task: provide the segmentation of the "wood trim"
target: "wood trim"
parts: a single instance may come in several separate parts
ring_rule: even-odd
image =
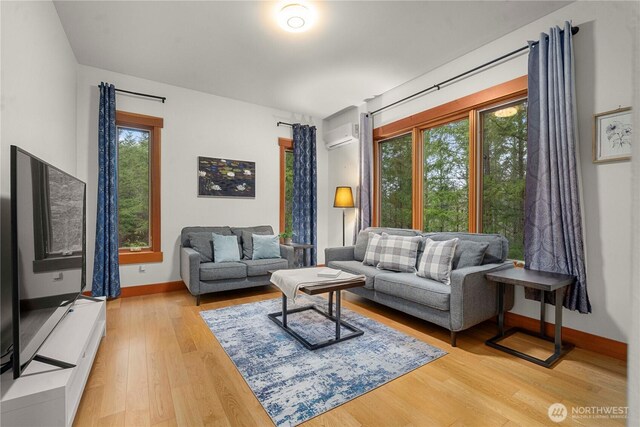
[[[469,123],[469,147],[468,154],[469,158],[468,181],[468,222],[468,231],[471,233],[477,233],[478,213],[478,196],[479,192],[478,181],[478,133],[477,129],[478,119],[478,111],[474,109],[469,111],[468,115]]]
[[[562,335],[563,341],[570,343],[578,347],[620,360],[627,361],[627,344],[622,342],[599,336],[567,327],[562,327]],[[514,313],[508,312],[505,315],[505,325],[509,327],[519,327],[534,332],[539,332],[540,325],[539,320]],[[545,327],[546,334],[549,336],[554,336],[554,324],[546,322]]]
[[[417,128],[412,129],[412,227],[417,230],[423,230],[423,185],[422,181],[424,176],[423,171],[423,151],[424,147],[423,142],[423,132]]]
[[[131,251],[125,249],[119,251],[119,264],[123,265],[130,264],[154,263],[163,262],[163,252],[159,251],[154,251],[150,250],[137,252]]]
[[[434,120],[452,121],[449,117],[457,114],[464,113],[473,108],[478,109],[490,104],[496,103],[517,96],[526,95],[527,91],[527,76],[525,75],[504,83],[489,88],[407,117],[374,129],[373,134],[374,141],[388,138],[409,131],[413,128],[427,125]]]
[[[178,291],[186,288],[186,286],[182,280],[176,281],[143,285],[130,286],[121,288],[121,293],[120,298],[124,298],[154,294]],[[91,291],[84,291],[83,295],[91,296]]]
[[[163,118],[156,117],[122,111],[116,111],[116,126],[128,126],[145,129],[149,131],[151,136],[150,147],[150,206],[151,210],[150,215],[151,247],[146,249],[141,252],[135,252],[125,249],[119,249],[119,260],[120,264],[129,264],[159,262],[163,262],[163,256],[161,242],[161,130],[163,126]]]
[[[380,157],[379,159],[380,153],[379,147],[380,141],[373,140],[373,183],[372,206],[372,212],[371,225],[375,227],[379,227],[380,223]]]
[[[280,165],[279,171],[280,179],[280,185],[279,190],[280,194],[279,207],[279,227],[280,233],[285,232],[285,220],[286,190],[285,186],[286,182],[286,151],[291,151],[293,148],[293,140],[286,138],[278,138]]]
[[[129,125],[134,126],[141,125],[150,127],[154,127],[163,128],[163,118],[128,112],[117,110],[116,113],[116,122],[120,125]]]

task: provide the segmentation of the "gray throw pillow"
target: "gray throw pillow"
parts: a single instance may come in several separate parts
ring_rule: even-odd
[[[253,260],[264,259],[272,259],[281,258],[280,254],[279,239],[279,235],[265,235],[253,234],[252,238],[253,242],[253,253],[252,258]]]
[[[444,284],[449,285],[453,259],[459,238],[443,241],[437,241],[427,238],[424,251],[419,264],[417,275],[425,278],[435,280]]]
[[[253,259],[253,235],[273,235],[273,232],[265,231],[243,230],[241,233],[242,237],[242,259]]]
[[[422,238],[421,236],[413,236],[415,237],[389,235],[383,232],[381,241],[382,243],[382,250],[380,256],[380,261],[377,266],[378,268],[388,270],[402,272],[408,272],[412,273],[416,271],[415,267],[418,249]]]
[[[365,265],[377,266],[380,261],[380,257],[382,250],[382,235],[377,233],[369,232],[368,242],[367,246],[362,263]]]
[[[212,232],[213,240],[214,258],[216,263],[226,262],[240,261],[240,256],[237,243],[237,236],[223,236]]]
[[[452,269],[457,269],[482,265],[484,256],[489,244],[488,242],[477,242],[466,240],[460,240],[457,244],[453,260]]]
[[[213,255],[212,236],[211,232],[190,232],[187,236],[189,240],[189,244],[193,249],[199,253],[201,263],[209,262],[213,262]]]

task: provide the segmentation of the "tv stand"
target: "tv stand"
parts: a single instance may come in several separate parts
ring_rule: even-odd
[[[71,426],[96,354],[102,338],[106,332],[106,300],[91,298],[77,298],[72,310],[58,324],[18,379],[13,379],[12,372],[8,371],[1,376],[1,424],[9,426]]]

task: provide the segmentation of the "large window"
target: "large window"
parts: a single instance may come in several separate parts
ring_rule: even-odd
[[[509,257],[515,259],[524,260],[524,206],[527,129],[527,101],[519,101],[513,104],[483,111],[480,116],[482,128],[482,177],[481,230],[486,233],[499,233],[507,237],[510,243]]]
[[[118,144],[118,185],[120,264],[163,261],[160,242],[160,131],[163,119],[118,111],[116,121]]]
[[[510,240],[509,258],[523,259],[524,193],[527,127],[526,118],[526,90],[527,80],[525,76],[380,127],[374,129],[375,153],[374,181],[375,185],[373,225],[420,229],[428,232],[451,231],[501,233]]]
[[[380,225],[387,227],[410,228],[412,223],[412,173],[411,169],[412,153],[412,142],[411,133],[390,139],[380,144],[380,182],[381,212]]]
[[[279,137],[280,157],[280,233],[288,232],[291,233],[292,229],[293,192],[293,140]]]

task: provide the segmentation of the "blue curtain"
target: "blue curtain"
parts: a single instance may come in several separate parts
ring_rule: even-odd
[[[564,307],[584,313],[592,312],[587,290],[586,273],[584,257],[583,228],[580,201],[579,167],[577,156],[578,142],[571,24],[566,21],[563,32],[559,27],[551,29],[549,35],[541,34],[539,44],[531,46],[529,57],[528,84],[528,130],[525,211],[525,268],[573,275],[577,277],[576,283],[568,290],[564,300]],[[539,292],[527,291],[527,298],[540,299]],[[547,302],[554,303],[554,297],[549,294]]]
[[[302,243],[313,244],[314,248],[310,252],[310,256],[306,254],[308,265],[315,265],[317,261],[317,176],[316,153],[316,128],[305,125],[293,124],[293,211],[292,215],[293,239],[294,243]]]
[[[113,298],[120,296],[120,283],[118,251],[119,247],[118,224],[118,167],[117,156],[118,150],[116,128],[116,112],[115,89],[114,85],[103,83],[99,85],[100,92],[98,134],[98,164],[97,213],[95,251],[92,290],[93,296],[105,296]]]
[[[357,217],[357,225],[354,230],[354,242],[357,237],[358,232],[370,226],[371,226],[372,208],[371,210],[372,178],[373,154],[373,122],[371,114],[367,113],[361,113],[360,117],[359,136],[359,185],[357,193],[358,212]]]

